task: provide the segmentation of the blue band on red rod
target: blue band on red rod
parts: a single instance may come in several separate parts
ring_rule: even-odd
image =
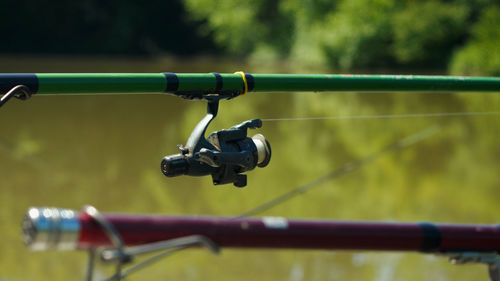
[[[441,243],[442,239],[440,230],[439,229],[436,225],[429,223],[420,223],[419,226],[421,227],[423,234],[423,239],[421,249],[421,251],[426,252],[433,252],[439,250]]]

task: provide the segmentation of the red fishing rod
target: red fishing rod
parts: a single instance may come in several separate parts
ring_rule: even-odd
[[[94,249],[100,247],[116,248],[103,252],[102,259],[127,261],[136,254],[173,247],[185,248],[194,244],[205,245],[216,251],[219,247],[258,248],[350,250],[403,251],[416,251],[449,255],[456,262],[484,262],[490,265],[490,273],[492,279],[500,277],[498,255],[500,251],[500,225],[473,225],[414,223],[360,222],[325,220],[297,220],[278,217],[242,218],[203,216],[162,216],[119,214],[102,214],[92,207],[87,207],[81,212],[66,209],[48,208],[32,208],[28,210],[23,224],[24,240],[29,247],[36,250],[51,249]],[[127,247],[134,249],[127,255]]]

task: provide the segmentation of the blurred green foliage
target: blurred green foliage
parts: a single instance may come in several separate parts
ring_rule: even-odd
[[[398,62],[412,64],[420,66],[436,66],[445,65],[450,56],[454,46],[466,35],[467,29],[467,8],[463,5],[458,5],[450,3],[433,2],[423,2],[417,5],[410,5],[401,12],[396,14],[392,23],[394,32],[394,53]]]
[[[500,27],[500,7],[494,7],[485,11],[484,14],[477,23],[473,26],[472,33],[472,39],[467,43],[465,47],[458,51],[454,56],[451,66],[452,73],[473,74],[481,73],[480,74],[500,75]]]
[[[213,32],[216,43],[230,53],[241,56],[250,56],[264,61],[270,58],[279,59],[288,59],[301,65],[325,66],[335,69],[354,71],[370,69],[416,69],[446,71],[449,64],[454,73],[480,74],[498,74],[500,69],[498,45],[500,25],[500,16],[497,0],[447,0],[406,1],[384,0],[371,1],[365,0],[339,0],[335,1],[315,0],[300,0],[242,1],[220,0],[215,1],[197,0],[184,0],[187,9],[194,19],[205,21],[203,29],[207,32]]]
[[[177,0],[167,1],[101,0],[62,1],[4,0],[0,15],[0,30],[4,44],[0,44],[0,54],[52,54],[147,55],[221,55],[246,59],[261,63],[285,61],[300,67],[319,68],[355,72],[384,72],[388,70],[403,72],[451,72],[455,74],[494,75],[500,73],[500,52],[498,47],[500,24],[500,3],[495,0],[375,0],[214,0]]]

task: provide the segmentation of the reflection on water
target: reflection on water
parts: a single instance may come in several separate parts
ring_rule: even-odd
[[[162,95],[120,96],[66,96],[34,97],[26,102],[13,101],[1,109],[0,168],[2,178],[0,192],[0,221],[3,241],[0,245],[0,280],[82,280],[85,254],[70,252],[29,253],[20,242],[20,221],[28,206],[52,206],[79,209],[86,204],[92,204],[102,211],[155,213],[236,215],[288,190],[319,177],[352,160],[374,152],[388,144],[435,124],[442,128],[438,134],[406,150],[386,155],[361,169],[319,187],[268,211],[264,214],[306,218],[493,223],[498,221],[500,187],[499,116],[447,117],[396,119],[333,120],[266,122],[259,131],[271,141],[273,158],[269,166],[249,173],[249,185],[243,189],[226,186],[212,187],[210,178],[164,178],[158,165],[163,156],[177,152],[176,145],[184,143],[195,125],[205,114],[205,104]],[[344,252],[245,250],[226,250],[217,258],[197,249],[172,257],[130,279],[221,280],[457,280],[487,279],[486,268],[478,266],[451,266],[443,259],[426,259],[424,255]],[[251,94],[229,101],[222,101],[219,115],[208,131],[226,128],[247,119],[266,118],[474,111],[494,111],[500,108],[500,97],[494,94],[429,94],[282,93],[278,94]],[[94,60],[82,59],[21,59],[16,66],[6,59],[0,61],[3,72],[157,72],[161,71],[190,72],[232,72],[243,69],[249,72],[292,71],[288,69],[260,67],[212,59],[185,62],[176,60],[152,61],[133,59]]]

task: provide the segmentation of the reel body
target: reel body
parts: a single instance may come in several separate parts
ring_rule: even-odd
[[[197,176],[201,176],[212,175],[213,185],[219,185],[232,183],[237,187],[244,187],[247,183],[247,177],[243,173],[252,170],[256,167],[264,167],[268,165],[271,155],[271,151],[270,144],[263,135],[259,134],[255,135],[251,138],[247,136],[247,129],[254,129],[262,127],[262,121],[259,119],[253,119],[241,123],[228,129],[217,131],[210,134],[208,138],[204,137],[206,129],[217,113],[218,107],[218,99],[214,99],[208,101],[207,111],[207,115],[200,121],[191,134],[185,146],[179,145],[180,153],[164,157],[161,163],[161,168],[164,175],[168,177],[173,177],[182,175]]]

